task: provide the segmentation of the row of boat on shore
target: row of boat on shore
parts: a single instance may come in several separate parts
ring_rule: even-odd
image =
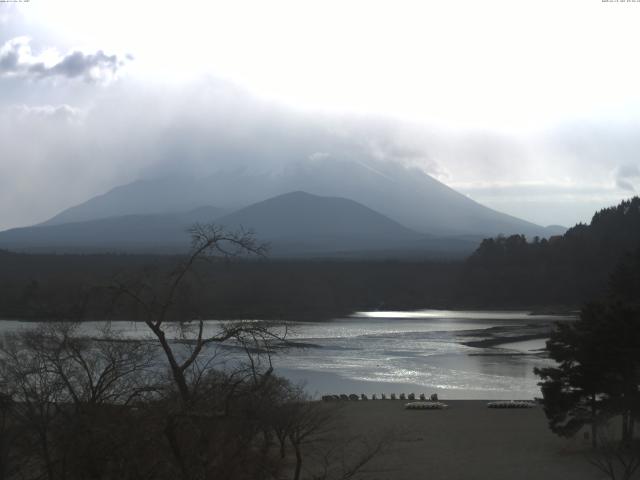
[[[379,399],[375,393],[370,398],[364,394],[359,395],[355,394],[323,395],[322,400],[326,402],[353,401],[382,400],[394,400],[409,401],[405,406],[406,409],[422,410],[429,409],[442,409],[448,406],[438,400],[437,394],[432,394],[428,400],[425,394],[419,394],[418,399],[414,393],[406,395],[403,393],[397,396],[394,392],[387,398],[386,394],[382,394]],[[500,409],[523,409],[534,408],[537,402],[524,400],[508,400],[506,401],[492,401],[487,403],[487,408]]]
[[[335,401],[353,401],[380,400],[401,400],[405,401],[408,400],[412,401],[417,399],[415,394],[411,393],[407,395],[403,393],[397,395],[392,392],[388,398],[384,392],[379,398],[376,394],[372,394],[371,399],[365,394],[358,395],[356,394],[323,395],[321,399],[326,402]],[[424,393],[420,393],[418,397],[419,401],[438,401],[438,397],[437,394],[431,394],[428,400]]]
[[[487,403],[487,408],[504,409],[524,409],[533,408],[537,405],[531,401],[496,401]],[[405,404],[405,409],[416,410],[426,410],[447,408],[448,405],[438,401],[416,401]]]

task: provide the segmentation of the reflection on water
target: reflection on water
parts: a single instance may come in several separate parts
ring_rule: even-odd
[[[493,327],[518,326],[567,319],[559,316],[531,316],[526,312],[425,311],[415,312],[360,312],[350,318],[336,320],[329,324],[302,325],[295,335],[296,338],[321,347],[287,352],[276,361],[282,372],[293,379],[305,381],[310,393],[387,393],[394,392],[437,393],[444,398],[472,399],[476,398],[507,399],[532,398],[540,395],[536,377],[533,372],[534,367],[549,365],[550,361],[530,351],[544,347],[544,339],[510,343],[491,348],[477,348],[465,346],[460,343],[477,337],[479,332]]]
[[[425,311],[415,312],[360,312],[354,316],[321,323],[291,323],[287,325],[289,338],[314,346],[306,348],[294,348],[279,355],[274,361],[277,371],[295,381],[304,382],[310,394],[341,393],[388,393],[395,392],[436,393],[443,398],[470,399],[509,399],[532,398],[540,395],[533,367],[548,365],[549,361],[531,351],[544,347],[544,339],[504,344],[491,348],[477,348],[465,346],[460,343],[477,336],[478,332],[493,327],[516,326],[566,318],[555,316],[529,316],[527,312]],[[114,322],[112,327],[126,337],[137,338],[150,336],[145,326],[131,322]],[[30,328],[33,324],[4,320],[0,325],[0,331],[7,332],[22,328]],[[104,323],[87,321],[82,328],[86,334],[95,333]],[[205,327],[212,334],[219,329],[221,321],[208,321]]]
[[[397,318],[420,318],[442,320],[444,321],[452,319],[499,320],[525,320],[530,321],[535,318],[544,319],[556,318],[561,319],[565,317],[548,315],[540,316],[532,316],[529,312],[523,311],[475,311],[453,310],[418,310],[416,311],[372,311],[356,312],[352,317],[371,318],[382,318],[386,319]]]

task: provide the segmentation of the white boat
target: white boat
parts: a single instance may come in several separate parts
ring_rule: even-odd
[[[487,403],[487,408],[500,408],[504,409],[523,408],[533,408],[537,405],[531,401],[518,401],[510,400],[508,401],[495,401]]]
[[[447,405],[441,402],[431,401],[417,401],[415,402],[410,402],[404,405],[406,409],[417,410],[426,410],[443,409],[447,407]]]

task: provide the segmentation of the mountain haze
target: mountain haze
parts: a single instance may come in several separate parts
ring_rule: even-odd
[[[373,165],[354,160],[324,158],[289,164],[269,173],[256,173],[242,169],[222,171],[199,177],[178,176],[137,181],[114,189],[60,213],[45,223],[49,225],[131,214],[165,213],[182,211],[202,205],[214,205],[218,207],[233,210],[293,191],[303,191],[317,195],[351,199],[376,211],[415,231],[435,235],[469,235],[490,236],[500,234],[522,233],[528,235],[549,235],[543,227],[487,208],[450,188],[418,169],[405,167],[387,162],[379,162]]]
[[[165,214],[187,212],[212,203],[207,201],[207,190],[200,188],[192,188],[199,182],[181,175],[150,180],[141,180],[125,185],[116,187],[104,194],[98,195],[83,203],[65,210],[42,224],[52,225],[130,215]]]
[[[386,257],[431,256],[435,255],[458,256],[471,253],[480,239],[448,239],[436,238],[416,232],[357,202],[343,198],[318,196],[298,191],[277,196],[254,204],[223,216],[223,210],[212,207],[203,207],[183,213],[164,214],[128,215],[60,224],[41,225],[0,232],[0,247],[23,251],[92,252],[121,252],[182,253],[189,247],[188,227],[197,222],[214,222],[230,230],[254,230],[257,240],[270,243],[270,256],[300,257],[305,256],[341,256],[354,257],[371,256]]]
[[[0,232],[0,244],[5,248],[28,251],[55,251],[66,252],[83,251],[87,252],[104,251],[151,252],[155,253],[183,251],[189,246],[188,228],[196,222],[211,222],[228,211],[212,207],[201,207],[187,212],[167,214],[145,214],[127,215],[59,224],[44,224],[31,227],[18,228]]]

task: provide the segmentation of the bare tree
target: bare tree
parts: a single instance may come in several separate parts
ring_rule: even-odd
[[[626,442],[621,442],[615,438],[610,425],[605,425],[600,428],[598,439],[598,444],[588,456],[588,459],[590,463],[612,480],[630,480],[640,467],[640,440],[633,438]]]
[[[394,432],[379,432],[370,438],[359,435],[349,436],[331,444],[321,452],[319,472],[311,475],[311,480],[349,480],[364,472],[373,460],[382,456],[394,441],[396,436]],[[377,467],[373,470],[379,474],[382,470]]]
[[[199,357],[205,347],[212,344],[218,344],[231,340],[246,344],[249,336],[258,348],[266,345],[268,340],[278,338],[266,324],[259,322],[236,322],[223,324],[217,332],[205,335],[205,326],[202,319],[181,318],[177,322],[181,344],[190,346],[185,356],[178,351],[185,350],[176,347],[169,337],[169,329],[177,323],[167,326],[172,308],[175,304],[182,284],[199,261],[222,257],[227,259],[245,255],[263,256],[266,252],[267,246],[257,242],[252,232],[241,230],[232,234],[219,226],[211,224],[196,224],[189,231],[192,237],[191,253],[169,275],[166,283],[161,291],[144,282],[134,287],[121,282],[114,288],[116,294],[130,299],[143,311],[145,324],[157,339],[168,363],[172,378],[177,388],[183,407],[187,407],[192,400],[194,387],[197,383],[190,382],[189,376],[192,368],[199,369],[198,363]]]
[[[51,480],[55,479],[56,458],[53,448],[52,435],[53,425],[60,413],[60,406],[66,398],[63,382],[55,376],[51,376],[51,368],[42,357],[24,347],[18,334],[5,336],[2,348],[2,379],[6,389],[6,394],[11,397],[14,404],[13,418],[25,432],[23,446],[27,452],[34,452],[36,460],[34,470],[42,470],[45,477]]]
[[[155,389],[154,363],[153,358],[156,346],[147,342],[136,340],[126,340],[107,323],[98,332],[97,336],[88,336],[79,334],[80,322],[52,322],[40,325],[37,329],[24,331],[11,338],[13,345],[20,345],[22,349],[40,360],[49,376],[62,382],[65,403],[72,403],[78,408],[88,405],[105,404],[128,404],[135,399]]]
[[[295,455],[295,468],[293,478],[295,480],[299,480],[301,474],[303,462],[303,447],[305,443],[309,443],[323,437],[331,427],[331,421],[334,416],[334,410],[329,406],[315,402],[303,401],[299,401],[286,407],[289,409],[289,418],[287,430],[288,439],[293,447]]]
[[[177,408],[166,408],[163,433],[181,476],[186,479],[205,478],[213,472],[231,478],[253,463],[253,476],[261,475],[259,465],[266,466],[262,470],[267,473],[269,436],[260,415],[261,395],[268,390],[273,370],[271,362],[272,344],[285,341],[286,329],[258,321],[237,321],[208,326],[197,313],[178,309],[189,281],[196,277],[198,262],[235,258],[243,255],[264,256],[267,246],[257,242],[251,231],[228,232],[220,226],[196,224],[191,230],[192,244],[190,254],[159,284],[149,279],[134,284],[120,281],[113,289],[117,298],[128,298],[143,314],[143,321],[155,338],[165,358],[178,401]],[[243,353],[245,360],[225,366],[216,362],[217,349],[225,343]],[[254,449],[260,431],[264,434],[261,448]],[[251,457],[251,462],[241,460]]]
[[[103,414],[107,406],[117,405],[124,406],[154,390],[151,363],[153,346],[140,342],[122,341],[110,328],[105,328],[96,339],[78,335],[79,324],[71,322],[53,322],[5,336],[0,349],[2,383],[5,388],[4,397],[11,400],[10,421],[23,431],[21,459],[31,459],[30,470],[37,472],[42,469],[47,479],[64,478],[70,466],[69,454],[77,458],[77,451],[84,448],[90,449],[90,445],[77,442],[94,422],[96,413]]]
[[[279,479],[290,464],[293,479],[351,479],[381,451],[385,442],[347,436],[339,429],[334,406],[311,401],[302,389],[273,374],[272,356],[278,347],[287,346],[287,327],[258,321],[239,321],[208,325],[195,313],[185,308],[185,291],[197,276],[199,261],[225,259],[246,255],[264,255],[266,246],[257,243],[251,232],[229,233],[215,225],[195,225],[191,231],[193,242],[190,254],[166,276],[144,276],[141,282],[119,281],[112,289],[116,299],[126,299],[141,311],[151,339],[129,340],[108,325],[95,335],[83,335],[83,326],[76,322],[55,322],[5,337],[0,352],[0,370],[4,396],[0,396],[0,419],[21,427],[24,434],[18,443],[27,466],[20,469],[24,479],[72,480],[81,479],[172,479],[197,480],[211,478],[266,480]],[[0,474],[6,471],[5,437],[0,437]]]
[[[339,404],[328,404],[310,401],[305,397],[290,407],[288,434],[289,442],[293,448],[295,459],[292,479],[299,480],[304,477],[313,480],[348,480],[362,473],[374,459],[382,455],[393,442],[395,438],[394,432],[372,432],[366,436],[359,434],[351,434],[341,415],[341,408]]]

